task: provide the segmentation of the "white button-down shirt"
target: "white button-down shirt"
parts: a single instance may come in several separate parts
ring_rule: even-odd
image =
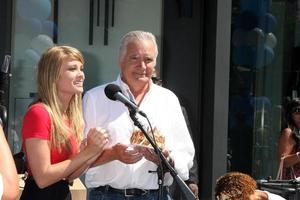
[[[144,97],[139,107],[146,114],[153,128],[157,128],[165,137],[165,146],[170,152],[175,164],[175,169],[180,177],[184,180],[188,180],[189,170],[192,166],[194,154],[194,146],[187,128],[178,99],[172,91],[156,85],[151,82],[150,88]],[[134,129],[137,129],[130,118],[128,109],[124,104],[118,101],[112,101],[105,96],[104,89],[106,85],[101,85],[86,92],[83,99],[83,109],[86,126],[85,135],[90,128],[99,126],[106,129],[110,136],[110,145],[112,146],[117,143],[130,144],[130,138]],[[87,187],[96,187],[106,185],[120,189],[130,188],[151,189],[158,189],[157,173],[148,173],[157,169],[157,165],[143,158],[143,159],[134,164],[126,164],[117,160],[91,168],[86,173],[85,182]],[[127,85],[119,78],[113,83],[119,85],[124,95],[131,99],[133,97]],[[139,115],[136,115],[147,131],[148,125],[146,119]],[[173,182],[171,176],[168,172],[165,176],[165,185],[169,185]]]

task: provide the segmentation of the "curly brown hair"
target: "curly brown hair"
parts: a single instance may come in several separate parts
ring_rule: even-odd
[[[250,176],[246,174],[238,172],[229,172],[217,179],[215,190],[215,198],[219,200],[249,200],[251,195],[254,194],[255,191],[257,187],[256,181]]]

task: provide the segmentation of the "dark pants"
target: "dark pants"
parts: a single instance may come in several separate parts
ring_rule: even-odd
[[[41,189],[38,187],[36,183],[32,177],[28,177],[25,182],[24,190],[23,191],[20,200],[71,200],[71,194],[69,189],[69,185],[67,181],[63,181],[63,180],[53,184],[45,188]]]

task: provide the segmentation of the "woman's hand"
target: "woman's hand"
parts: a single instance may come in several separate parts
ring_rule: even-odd
[[[103,151],[103,150],[108,143],[109,141],[109,136],[106,130],[102,128],[98,127],[96,128],[91,128],[88,133],[86,140],[86,144],[82,144],[80,147],[93,152],[96,154],[98,154]]]

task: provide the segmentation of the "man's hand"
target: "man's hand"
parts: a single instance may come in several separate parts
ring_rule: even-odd
[[[191,190],[195,196],[197,200],[198,199],[199,199],[198,195],[199,191],[198,189],[198,185],[194,183],[189,183],[188,186]]]
[[[116,159],[124,163],[128,164],[132,164],[137,162],[143,158],[143,154],[140,152],[140,148],[139,148],[136,146],[129,146],[124,144],[118,143],[111,149],[113,149]]]
[[[158,165],[159,165],[159,160],[158,156],[155,152],[153,148],[143,148],[142,152],[143,152],[144,157],[148,160]],[[174,166],[174,162],[172,158],[170,156],[170,152],[166,149],[162,151],[162,153],[165,157],[168,162],[169,162],[171,166]]]

